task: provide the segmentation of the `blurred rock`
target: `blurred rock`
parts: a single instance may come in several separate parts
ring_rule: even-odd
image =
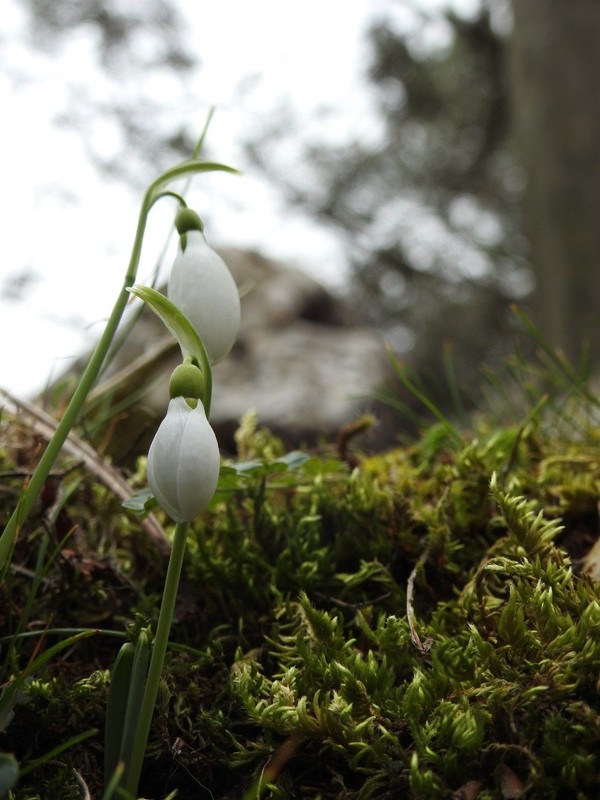
[[[259,424],[266,426],[292,446],[313,443],[321,437],[332,439],[340,428],[377,405],[369,395],[378,389],[389,371],[382,336],[373,329],[353,326],[351,309],[316,281],[297,268],[270,260],[254,252],[224,247],[220,252],[230,268],[242,295],[242,322],[238,340],[229,356],[214,369],[211,421],[224,448],[233,450],[233,434],[243,414],[252,409],[257,412]],[[118,401],[137,393],[134,416],[132,408],[127,411],[127,437],[120,429],[115,438],[120,445],[130,447],[136,436],[135,451],[144,451],[168,402],[167,384],[171,372],[180,360],[180,350],[153,312],[145,309],[101,385],[94,390],[92,400],[109,393]],[[377,447],[382,430],[371,435],[370,447]]]

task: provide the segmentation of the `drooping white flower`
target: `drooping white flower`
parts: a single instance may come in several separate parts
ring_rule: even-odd
[[[173,265],[168,284],[168,295],[170,300],[180,308],[194,326],[203,341],[211,364],[219,363],[228,353],[233,345],[238,332],[240,321],[240,303],[238,290],[231,274],[223,259],[207,245],[203,233],[199,230],[188,230],[185,234],[185,250],[180,249]]]
[[[207,419],[202,402],[192,409],[183,397],[174,397],[169,403],[166,416],[159,427],[149,449],[147,464],[147,474],[150,487],[157,501],[176,523],[190,521],[207,508],[216,490],[220,467],[219,449],[215,434]]]

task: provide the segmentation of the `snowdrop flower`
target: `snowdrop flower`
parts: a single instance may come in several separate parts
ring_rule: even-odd
[[[220,454],[215,434],[208,421],[201,400],[193,409],[182,395],[170,400],[166,416],[159,427],[149,449],[147,464],[147,474],[150,487],[157,501],[176,523],[190,521],[204,510],[210,502],[216,489],[220,467]]]
[[[222,258],[207,245],[202,229],[202,223],[196,213],[186,208],[179,212],[176,223],[180,236],[181,247],[173,265],[168,284],[168,295],[170,300],[183,311],[197,331],[205,346],[210,362],[214,365],[224,359],[232,347],[238,332],[240,320],[240,303],[238,290],[231,274]]]

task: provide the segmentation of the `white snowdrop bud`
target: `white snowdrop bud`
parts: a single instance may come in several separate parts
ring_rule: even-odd
[[[168,284],[168,295],[170,300],[183,311],[197,331],[205,346],[211,364],[219,363],[229,352],[236,338],[240,322],[240,303],[238,290],[231,274],[223,259],[208,246],[201,230],[187,230],[181,237],[181,243],[184,248],[179,251],[172,268]]]
[[[220,468],[220,454],[215,434],[207,419],[203,404],[199,401],[194,409],[190,406],[183,396],[171,399],[166,414],[150,446],[147,463],[147,474],[150,487],[157,501],[176,523],[190,521],[207,508],[216,490]]]

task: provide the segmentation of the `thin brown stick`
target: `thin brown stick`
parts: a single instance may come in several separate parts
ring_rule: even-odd
[[[89,471],[93,474],[111,491],[121,500],[128,500],[133,494],[131,487],[118,471],[87,443],[71,430],[63,446],[64,451],[81,461]],[[5,389],[0,388],[0,393],[7,402],[12,413],[25,414],[28,418],[33,431],[49,441],[55,432],[58,423],[55,419],[33,403],[15,397]],[[161,554],[166,556],[170,553],[171,545],[166,533],[154,515],[150,514],[140,523]]]
[[[422,655],[426,655],[430,650],[432,642],[429,638],[422,642],[417,632],[415,624],[416,619],[413,602],[414,600],[414,587],[416,578],[418,571],[426,562],[429,556],[429,548],[426,549],[417,561],[410,575],[407,583],[406,600],[406,613],[412,642],[415,647]]]

